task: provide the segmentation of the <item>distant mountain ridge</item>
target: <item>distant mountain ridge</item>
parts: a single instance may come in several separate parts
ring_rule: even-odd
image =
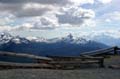
[[[92,38],[90,39],[104,44],[105,44],[109,46],[120,46],[120,38],[116,38],[112,36],[105,34],[102,34],[95,36]]]
[[[47,39],[41,38],[31,39],[31,40],[27,38],[25,38],[18,36],[13,36],[8,33],[1,33],[0,36],[0,50],[3,51],[17,52],[24,53],[31,53],[37,55],[44,55],[42,56],[51,55],[67,56],[71,55],[70,56],[76,55],[74,56],[80,55],[81,52],[84,52],[91,51],[99,49],[108,47],[107,45],[97,42],[91,40],[83,39],[85,38],[80,38],[74,39],[72,35],[73,34],[69,34],[68,36],[61,38]]]

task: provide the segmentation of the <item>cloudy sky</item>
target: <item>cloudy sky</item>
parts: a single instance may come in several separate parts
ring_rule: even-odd
[[[80,35],[104,33],[110,34],[116,36],[118,36],[120,33],[120,5],[119,7],[120,0],[0,0],[0,32],[9,32],[13,34],[14,35],[19,35],[24,37],[29,36],[35,36],[48,38],[59,37],[64,36],[70,33],[71,33],[76,36],[80,36]]]

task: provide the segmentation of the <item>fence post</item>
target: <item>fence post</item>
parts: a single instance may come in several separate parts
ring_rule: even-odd
[[[104,68],[105,67],[104,64],[104,58],[99,60],[100,62],[99,63],[99,67]]]
[[[116,47],[118,46],[114,47],[114,55],[117,55],[117,51],[118,47]]]

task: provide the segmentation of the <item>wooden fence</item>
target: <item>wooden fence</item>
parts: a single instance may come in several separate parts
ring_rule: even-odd
[[[77,65],[77,67],[81,65],[82,64],[99,64],[100,67],[104,67],[104,57],[93,57],[97,55],[97,56],[102,55],[111,54],[112,51],[114,55],[115,54],[119,54],[117,53],[120,49],[120,48],[119,48],[115,46],[116,47],[112,47],[98,50],[94,51],[81,53],[80,56],[75,57],[71,56],[72,57],[68,56],[70,57],[53,56],[50,56],[46,57],[33,55],[29,54],[20,53],[6,52],[0,51],[0,55],[3,56],[9,56],[20,57],[24,57],[33,59],[37,61],[37,63],[20,63],[10,62],[6,62],[0,61],[0,67],[5,68],[65,68],[69,66],[76,67]]]

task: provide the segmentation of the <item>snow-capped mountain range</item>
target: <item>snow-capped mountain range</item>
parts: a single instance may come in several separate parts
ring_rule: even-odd
[[[84,44],[90,41],[94,41],[105,44],[109,46],[120,46],[120,38],[116,38],[108,35],[102,34],[97,35],[93,36],[88,35],[90,36],[85,36],[74,38],[75,37],[71,34],[70,34],[65,37],[60,38],[46,39],[42,37],[27,37],[13,36],[10,34],[5,32],[1,32],[3,33],[0,33],[0,45],[10,42],[13,42],[17,44],[23,43],[27,43],[26,44],[30,42],[36,42],[37,43],[42,42],[49,43],[64,42],[69,43],[73,44],[71,43],[76,44]]]
[[[11,41],[17,44],[23,43],[36,42],[40,42],[53,43],[62,41],[65,42],[74,43],[79,44],[83,44],[87,43],[87,42],[92,40],[98,42],[105,44],[109,46],[120,46],[120,38],[116,38],[106,34],[99,34],[94,36],[88,35],[90,36],[85,36],[74,38],[75,37],[71,34],[70,34],[65,37],[60,38],[46,39],[42,37],[25,37],[27,38],[18,36],[13,36],[10,34],[5,32],[1,32],[3,33],[0,33],[0,44],[2,44],[7,43]]]
[[[1,33],[0,36],[0,50],[3,51],[17,52],[37,54],[38,55],[59,55],[64,56],[73,55],[71,56],[76,55],[80,55],[81,52],[84,52],[91,51],[103,48],[108,47],[107,45],[94,41],[79,37],[80,38],[74,38],[72,34],[69,34],[68,36],[60,38],[47,39],[38,37],[27,37],[13,36],[11,34],[7,33]]]
[[[4,44],[9,42],[13,42],[17,44],[23,43],[36,42],[40,42],[53,43],[63,41],[63,42],[74,43],[78,44],[83,43],[87,43],[85,42],[89,41],[83,38],[79,38],[75,39],[73,38],[72,34],[69,34],[68,36],[60,38],[47,39],[40,37],[25,37],[27,38],[18,36],[12,36],[11,34],[7,33],[3,32],[5,33],[0,33],[0,44]]]

